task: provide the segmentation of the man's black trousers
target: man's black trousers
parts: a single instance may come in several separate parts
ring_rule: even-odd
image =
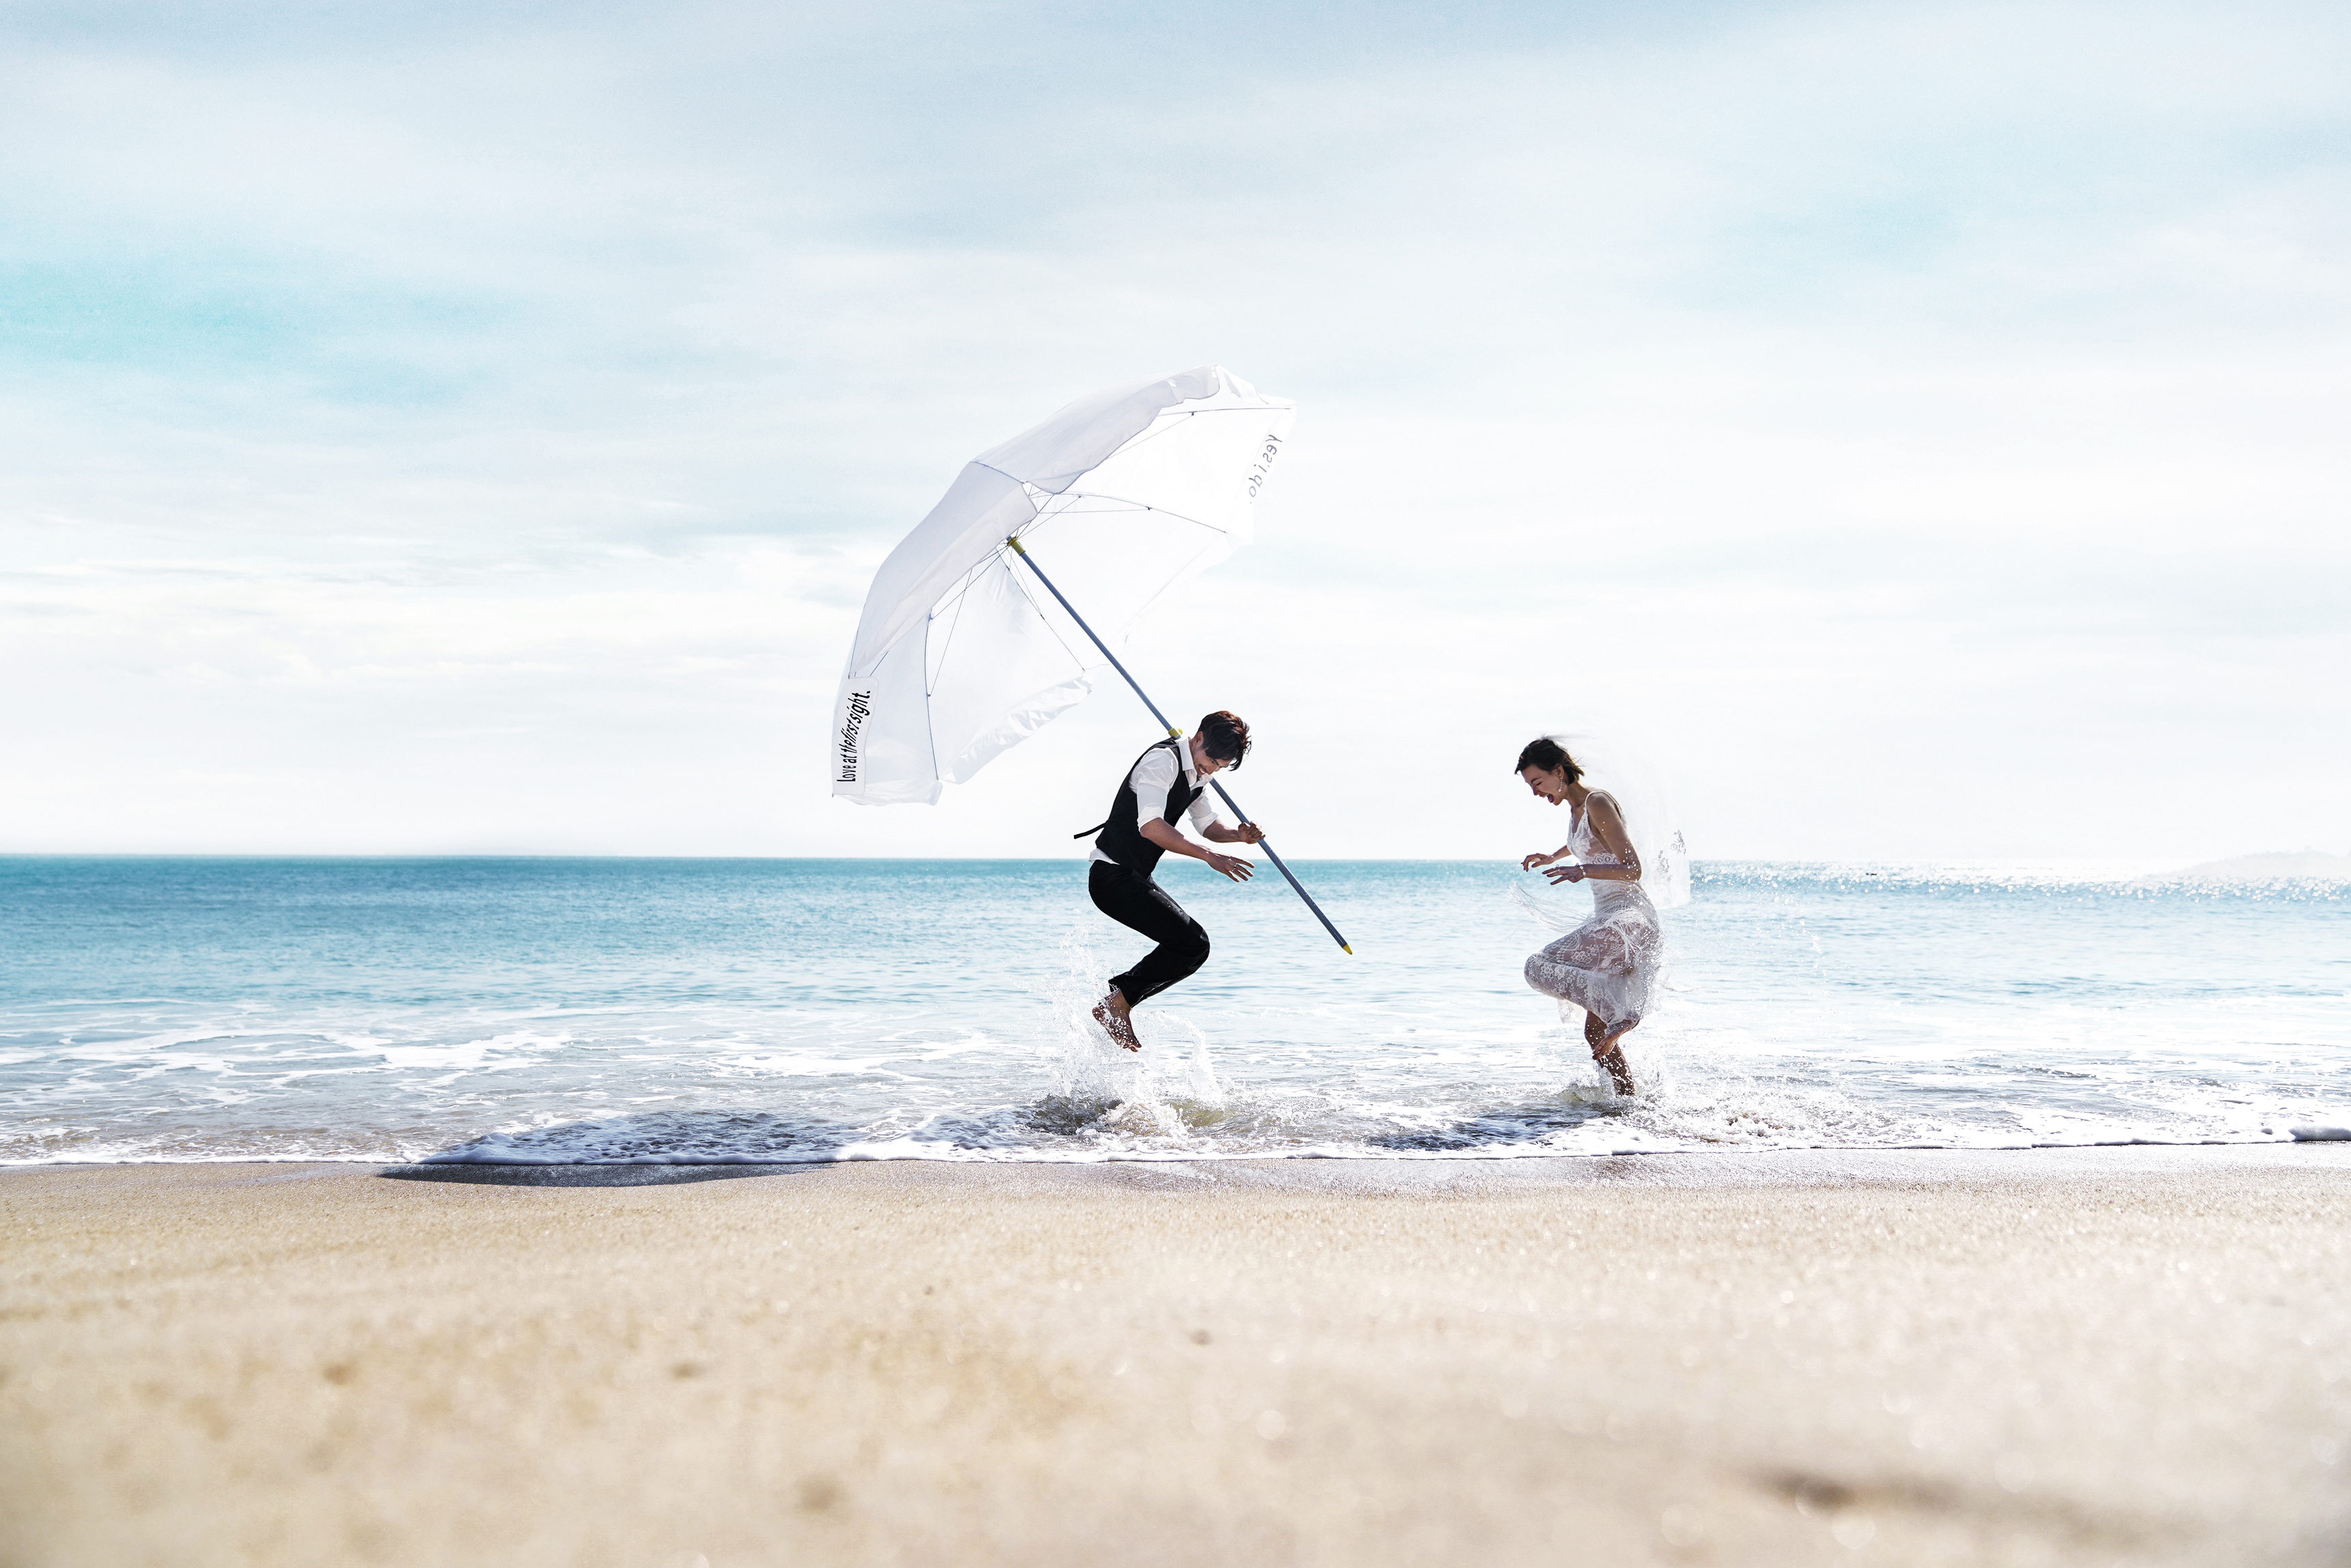
[[[1158,943],[1155,947],[1132,968],[1111,981],[1131,1008],[1193,974],[1206,962],[1210,951],[1209,938],[1202,926],[1149,876],[1113,863],[1097,861],[1091,863],[1089,892],[1094,904],[1104,915]]]

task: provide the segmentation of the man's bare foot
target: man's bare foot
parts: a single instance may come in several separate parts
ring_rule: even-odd
[[[1131,1019],[1131,1009],[1121,992],[1113,988],[1092,1009],[1092,1016],[1103,1028],[1114,1043],[1131,1051],[1140,1051],[1141,1044],[1134,1030]]]

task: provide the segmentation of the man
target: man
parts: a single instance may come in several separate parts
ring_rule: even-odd
[[[1142,1049],[1130,1017],[1134,1007],[1198,970],[1211,949],[1207,933],[1152,877],[1161,855],[1169,851],[1202,861],[1235,883],[1248,880],[1254,873],[1252,862],[1214,851],[1187,839],[1176,825],[1185,815],[1209,841],[1255,844],[1265,836],[1258,826],[1228,827],[1218,819],[1207,792],[1206,779],[1226,768],[1238,766],[1251,745],[1248,724],[1228,711],[1206,715],[1188,741],[1172,737],[1150,747],[1134,764],[1118,789],[1108,821],[1076,837],[1099,832],[1090,868],[1089,894],[1100,911],[1158,944],[1142,961],[1112,980],[1112,988],[1092,1012],[1115,1042],[1131,1051]]]

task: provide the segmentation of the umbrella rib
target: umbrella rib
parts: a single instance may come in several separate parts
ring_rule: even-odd
[[[1131,440],[1119,449],[1123,453],[1160,438],[1180,426],[1181,421],[1168,420],[1157,429],[1145,431]],[[1186,419],[1202,411],[1186,411]]]
[[[1165,435],[1179,426],[1180,421],[1169,420],[1157,430],[1149,430],[1134,438],[1118,450],[1123,452]],[[1244,406],[1184,410],[1184,415],[1186,420],[1205,414],[1226,413],[1263,413],[1264,409]]]
[[[948,624],[946,641],[939,651],[938,666],[943,671],[951,648],[956,630],[959,627],[960,612],[970,588],[977,581],[977,571],[967,575],[964,584],[952,595],[952,612]],[[927,633],[925,649],[925,697],[935,695],[936,687],[932,684]],[[928,620],[935,622],[939,619],[938,610],[935,606]]]
[[[935,602],[926,615],[925,625],[937,620],[950,604],[957,607],[958,614],[961,601],[977,581],[989,562],[986,559],[974,564],[953,587]],[[928,677],[926,673],[926,692],[928,688]]]
[[[924,653],[925,697],[935,695],[937,688],[932,681],[927,626],[939,621],[945,613],[948,618],[947,643],[939,652],[937,665],[944,672],[960,621],[960,612],[966,599],[990,564],[1000,565],[1046,629],[1082,674],[1088,662],[1071,642],[1057,629],[1026,580],[1004,556],[1000,547],[987,559],[976,564],[946,598],[940,601],[927,618]]]
[[[1003,560],[1000,544],[990,556],[974,563],[952,587],[935,601],[925,618],[925,625],[935,622],[952,611],[958,619],[962,602],[991,564],[1002,564],[1010,571],[1010,564]],[[1034,596],[1028,591],[1025,580],[1018,572],[1012,572],[1013,580],[1021,583],[1024,596],[1035,606]],[[926,693],[930,690],[926,670]]]
[[[1067,501],[1083,498],[1106,499],[1145,511],[1176,518],[1214,532],[1225,533],[1228,531],[1182,513],[1112,494],[1071,489],[1054,494],[1051,500],[1064,503],[1051,513],[1040,507],[1035,522],[1068,510]],[[1114,457],[1174,431],[1181,422],[1170,420],[1162,429],[1145,432],[1134,438],[1086,472],[1092,472]],[[974,465],[997,474],[1035,496],[1040,488],[1002,469],[975,461]],[[1264,411],[1244,407],[1185,410],[1186,419],[1211,413],[1259,413]]]
[[[1139,510],[1185,522],[1209,531],[1223,534],[1228,531],[1170,508],[1156,507],[1124,497],[1106,492],[1071,490],[1055,498],[1064,502],[1079,499],[1108,500],[1126,508]],[[1038,520],[1065,515],[1071,508],[1065,504],[1049,514],[1040,510]]]
[[[1088,665],[1086,658],[1057,628],[1031,590],[1026,579],[1015,570],[1012,561],[1005,557],[1002,547],[998,547],[994,558],[1004,569],[1040,621],[1070,657],[1082,675]]]

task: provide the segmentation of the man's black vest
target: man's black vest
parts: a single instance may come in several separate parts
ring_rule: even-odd
[[[1185,742],[1172,737],[1147,748],[1123,774],[1107,821],[1101,826],[1098,846],[1122,866],[1149,877],[1164,853],[1164,847],[1144,837],[1137,825],[1139,805],[1133,785],[1133,770],[1155,750],[1182,747]],[[1203,786],[1187,782],[1181,755],[1177,755],[1176,777],[1169,790],[1163,820],[1173,827],[1202,791]]]

